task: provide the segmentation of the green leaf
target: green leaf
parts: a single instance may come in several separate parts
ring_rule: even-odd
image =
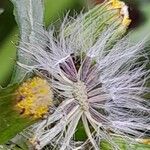
[[[14,63],[15,65],[16,55],[16,50],[14,42],[15,44],[16,42],[17,36],[16,32],[13,31],[15,25],[16,25],[13,14],[12,15],[13,7],[12,3],[7,0],[2,2],[3,4],[4,12],[1,14],[0,19],[1,20],[0,25],[0,69],[0,85],[4,87],[10,82],[10,78],[12,74]]]
[[[0,48],[0,64],[1,68],[0,75],[0,85],[4,86],[10,82],[10,80],[9,80],[12,74],[13,68],[16,62],[16,51],[15,44],[12,43],[13,42],[15,43],[17,40],[16,32],[17,32],[15,29],[14,31],[10,33],[3,43]]]
[[[39,35],[39,31],[41,34],[43,31],[42,24],[43,26],[43,5],[42,0],[10,0],[13,2],[14,6],[14,14],[19,27],[20,35],[21,40],[20,47],[22,47],[22,43],[28,43],[32,44],[34,43],[38,43],[37,36],[40,41]],[[26,70],[21,67],[19,67],[17,66],[12,79],[12,82],[17,82],[22,80],[26,74]],[[21,49],[18,49],[18,58],[19,62],[21,62],[27,65],[29,65],[32,61],[32,59],[30,55],[22,52]]]
[[[42,28],[41,25],[43,25],[43,5],[42,0],[10,0],[13,2],[14,6],[14,14],[19,27],[21,39],[24,42],[31,42],[31,43],[35,41],[35,37],[37,36],[36,30],[39,30],[39,23],[41,28]]]

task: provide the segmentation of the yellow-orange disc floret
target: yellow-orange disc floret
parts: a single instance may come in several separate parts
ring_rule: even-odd
[[[51,88],[47,81],[39,77],[35,77],[31,79],[29,79],[20,86],[17,91],[17,97],[18,103],[16,104],[17,108],[21,111],[23,115],[31,115],[35,118],[40,118],[45,114],[48,112],[50,106],[52,105],[53,101],[52,102],[53,96],[52,90]]]
[[[125,3],[119,0],[111,0],[112,4],[113,7],[116,8],[122,8],[124,4]]]

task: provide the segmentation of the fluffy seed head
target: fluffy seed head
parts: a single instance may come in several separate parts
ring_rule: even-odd
[[[52,98],[53,100],[53,95],[52,90],[50,86],[46,80],[39,77],[35,77],[31,79],[29,79],[26,81],[18,88],[17,93],[17,98],[18,102],[16,105],[17,109],[19,109],[22,114],[26,116],[32,116],[35,118],[40,118],[48,112],[50,105],[51,107],[53,103]]]
[[[110,134],[114,133],[127,138],[133,137],[146,136],[149,129],[150,121],[150,106],[149,102],[144,99],[143,95],[150,90],[145,86],[145,83],[148,78],[149,71],[145,70],[145,67],[147,63],[147,54],[143,53],[144,42],[140,42],[134,45],[130,44],[126,37],[114,42],[111,41],[113,35],[115,35],[117,29],[112,26],[104,29],[99,36],[95,38],[95,26],[90,26],[94,31],[93,33],[91,29],[88,29],[87,23],[85,29],[85,22],[80,20],[84,18],[81,17],[76,24],[75,22],[73,26],[69,26],[68,34],[66,37],[66,27],[69,23],[65,20],[60,29],[60,33],[55,37],[53,28],[42,34],[42,38],[45,40],[45,44],[43,41],[36,44],[22,43],[25,45],[21,48],[24,53],[29,53],[33,59],[34,65],[19,64],[30,71],[35,70],[40,72],[50,80],[52,88],[54,92],[54,96],[57,100],[57,104],[53,113],[48,118],[33,125],[30,129],[30,131],[33,135],[32,142],[37,149],[41,149],[46,146],[50,145],[57,149],[61,150],[84,149],[84,147],[90,140],[90,144],[95,150],[99,150],[99,144],[102,138],[111,143],[116,150],[118,148],[111,138]],[[88,138],[79,144],[75,141],[74,137],[78,124],[81,121]],[[121,9],[125,17],[128,18],[127,7],[122,6]],[[113,4],[117,7],[121,4]],[[109,46],[111,42],[113,45]]]

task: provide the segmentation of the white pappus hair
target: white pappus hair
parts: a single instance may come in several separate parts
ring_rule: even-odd
[[[52,29],[42,35],[43,40],[47,41],[44,44],[40,42],[36,44],[23,43],[21,48],[23,52],[31,55],[35,63],[32,65],[19,64],[23,67],[41,72],[45,77],[48,72],[49,76],[46,78],[50,83],[56,96],[53,100],[57,99],[58,103],[54,110],[55,111],[46,118],[30,127],[30,131],[33,135],[34,143],[36,149],[41,149],[48,145],[53,145],[53,149],[58,146],[60,150],[83,149],[87,143],[96,150],[98,150],[100,146],[99,145],[101,140],[105,139],[113,145],[115,150],[120,148],[115,144],[111,138],[111,134],[117,134],[124,138],[137,137],[142,137],[146,135],[150,129],[150,105],[149,101],[144,99],[144,95],[150,91],[146,86],[146,82],[149,77],[149,72],[145,68],[148,62],[147,54],[143,51],[145,42],[140,42],[136,44],[130,44],[127,37],[125,37],[120,40],[113,42],[113,46],[109,45],[111,37],[116,30],[111,26],[100,35],[96,42],[93,41],[93,34],[92,29],[86,29],[89,34],[86,38],[83,34],[83,23],[78,22],[74,27],[69,35],[67,37],[65,34],[66,25],[63,23],[58,36],[54,36],[54,30]],[[88,138],[84,141],[78,142],[74,139],[74,135],[77,129],[77,125],[81,121]]]

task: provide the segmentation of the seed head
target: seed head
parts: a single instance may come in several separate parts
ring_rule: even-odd
[[[45,39],[45,46],[42,42],[34,45],[34,44],[23,43],[22,52],[30,54],[34,61],[33,65],[19,64],[23,67],[30,70],[35,70],[43,74],[43,76],[50,75],[47,76],[51,83],[54,94],[54,98],[57,99],[57,104],[53,113],[46,119],[33,125],[30,130],[33,135],[32,142],[37,149],[41,149],[46,146],[52,145],[58,149],[62,150],[75,148],[80,149],[84,149],[84,146],[90,141],[91,146],[96,150],[99,150],[99,146],[101,139],[105,139],[112,144],[115,149],[119,149],[118,148],[111,138],[110,134],[117,134],[128,139],[141,136],[142,131],[146,131],[149,130],[150,120],[149,102],[145,100],[143,95],[147,93],[150,90],[145,86],[145,82],[148,78],[149,71],[145,70],[145,67],[147,63],[146,54],[142,51],[144,47],[145,42],[140,42],[134,45],[131,44],[126,37],[117,41],[115,40],[111,41],[112,37],[115,38],[117,29],[113,26],[109,26],[95,36],[94,18],[92,26],[89,22],[82,21],[87,17],[80,17],[74,24],[68,25],[67,18],[63,23],[57,36],[54,36],[54,30],[52,29],[42,35],[43,39]],[[127,9],[123,2],[117,1],[109,1],[109,6],[119,9],[124,17],[124,24],[128,25],[129,19]],[[74,136],[80,121],[81,121],[88,138],[78,145]],[[102,5],[101,10],[107,7]],[[142,136],[146,136],[146,132],[142,135]],[[66,29],[69,34],[66,35]],[[114,43],[110,47],[110,43]],[[84,19],[80,22],[81,18]],[[88,27],[90,24],[90,30]],[[142,59],[144,61],[138,61]],[[101,24],[103,27],[104,23]]]

